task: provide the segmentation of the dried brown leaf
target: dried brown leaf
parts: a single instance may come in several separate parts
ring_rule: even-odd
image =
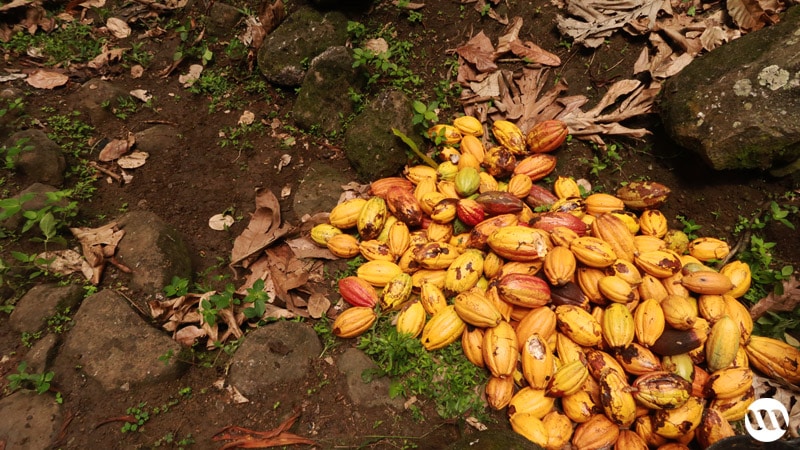
[[[60,72],[38,69],[31,74],[24,80],[33,87],[41,89],[53,89],[65,85],[70,78],[66,75]]]
[[[517,56],[524,59],[528,64],[539,64],[549,66],[559,66],[561,62],[560,58],[556,55],[545,50],[530,41],[523,42],[519,40],[515,40],[509,44],[510,50]]]
[[[325,315],[331,304],[330,300],[324,295],[320,293],[314,293],[309,297],[308,304],[308,311],[309,315],[313,318],[318,319]]]
[[[149,153],[141,151],[135,151],[128,155],[124,155],[117,160],[117,164],[124,169],[132,169],[140,167],[144,165],[149,157]]]
[[[800,282],[795,276],[791,276],[789,279],[782,282],[782,294],[776,294],[772,292],[760,300],[750,308],[750,313],[754,320],[757,319],[767,312],[787,312],[794,311],[800,303]]]
[[[755,31],[764,27],[767,23],[767,17],[765,12],[761,7],[757,0],[727,0],[725,4],[728,12],[731,18],[738,27],[747,31]]]
[[[118,243],[124,237],[125,231],[119,229],[116,222],[112,222],[103,226],[96,228],[69,228],[81,245],[84,257],[92,268],[93,272],[92,277],[90,281],[95,285],[99,283],[106,261],[114,257]]]
[[[107,20],[106,25],[109,31],[113,34],[115,38],[120,39],[124,39],[131,35],[131,29],[129,25],[122,19],[116,17],[112,17]]]
[[[113,161],[119,158],[130,150],[131,145],[128,139],[115,139],[108,142],[99,153],[98,160],[104,162],[108,162]]]
[[[519,39],[519,32],[523,24],[523,19],[519,16],[512,18],[503,35],[498,38],[498,43],[496,51],[497,55],[500,55],[511,51],[510,43]]]
[[[242,234],[235,239],[232,250],[230,267],[236,270],[248,267],[251,258],[262,251],[271,244],[288,233],[291,228],[288,224],[281,224],[280,205],[274,194],[268,189],[258,189],[256,193],[256,210],[252,215],[247,228]]]
[[[456,53],[467,61],[475,65],[479,72],[493,72],[498,68],[494,61],[494,49],[489,38],[482,31],[472,38],[465,44],[455,49]]]

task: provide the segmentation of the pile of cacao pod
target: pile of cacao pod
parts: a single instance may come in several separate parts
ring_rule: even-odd
[[[752,335],[753,323],[747,308],[738,299],[748,291],[752,279],[748,265],[736,260],[715,268],[714,264],[726,259],[731,249],[725,241],[707,236],[690,241],[683,232],[669,228],[667,218],[657,209],[668,199],[669,188],[656,182],[630,182],[612,194],[596,192],[586,195],[572,177],[557,177],[550,190],[535,184],[554,170],[557,158],[549,153],[562,145],[568,133],[564,124],[556,120],[539,123],[526,135],[511,122],[495,121],[491,127],[495,143],[487,146],[481,122],[468,116],[429,129],[430,136],[440,147],[438,168],[423,165],[407,167],[403,176],[380,179],[371,184],[370,197],[347,200],[331,210],[328,223],[313,227],[310,238],[343,259],[361,255],[367,261],[338,283],[341,296],[350,305],[335,318],[332,331],[341,338],[353,338],[372,328],[380,312],[395,315],[396,330],[420,338],[425,349],[434,351],[459,341],[468,360],[492,373],[484,391],[490,408],[507,409],[512,429],[546,449],[561,449],[569,444],[580,449],[686,448],[694,441],[704,448],[735,433],[732,422],[742,420],[754,396],[752,367],[769,377],[800,383],[800,351],[779,340]]]

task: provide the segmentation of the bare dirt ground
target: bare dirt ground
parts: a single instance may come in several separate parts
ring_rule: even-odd
[[[26,114],[47,130],[49,117],[76,111],[78,85],[99,74],[123,90],[145,89],[155,97],[151,107],[139,106],[122,118],[93,123],[93,139],[118,138],[162,122],[179,128],[180,138],[176,150],[159,155],[137,170],[133,182],[122,186],[98,175],[95,193],[80,205],[79,225],[99,226],[126,210],[149,209],[177,228],[190,243],[197,281],[216,288],[231,280],[226,266],[234,238],[245,228],[256,188],[268,188],[277,194],[288,185],[294,193],[307,165],[316,160],[348,169],[336,139],[301,133],[291,126],[292,91],[265,85],[259,93],[250,94],[238,88],[231,96],[232,104],[210,111],[211,96],[193,94],[182,88],[176,77],[185,71],[188,61],[166,77],[160,74],[173,63],[173,56],[182,39],[175,27],[156,37],[138,40],[135,36],[147,30],[142,23],[127,43],[152,56],[141,78],[132,78],[128,64],[113,64],[98,73],[89,70],[73,73],[67,86],[53,90],[34,90],[20,82],[14,84],[25,91]],[[183,379],[154,391],[104,392],[90,380],[68,373],[56,380],[53,387],[62,393],[68,418],[59,448],[178,448],[180,440],[190,438],[189,448],[216,448],[210,437],[226,424],[266,430],[275,427],[297,407],[304,411],[293,432],[319,441],[324,448],[443,448],[466,430],[462,422],[442,421],[428,404],[421,424],[409,414],[388,415],[386,410],[353,410],[344,393],[344,382],[325,360],[317,361],[314,372],[291,386],[279,386],[269,398],[253,399],[247,404],[233,405],[226,393],[215,390],[211,384],[223,375],[228,354],[220,350],[195,360]],[[764,173],[713,173],[699,159],[669,142],[660,131],[656,116],[648,116],[639,121],[655,134],[642,141],[616,140],[618,159],[611,159],[582,142],[573,141],[559,150],[556,174],[588,179],[596,185],[613,189],[624,181],[645,177],[667,185],[674,191],[663,211],[671,220],[680,215],[704,227],[697,233],[734,240],[733,230],[740,216],[751,217],[769,200],[797,188],[791,178],[775,179]],[[368,10],[348,11],[349,18],[373,28],[393,25],[398,39],[412,42],[415,56],[408,65],[425,79],[419,99],[427,102],[435,98],[434,89],[441,82],[454,83],[455,74],[442,69],[441,62],[479,30],[494,38],[502,33],[504,26],[474,10],[472,5],[452,1],[431,3],[421,10],[421,21],[411,22],[407,12],[381,0]],[[568,82],[570,91],[599,99],[611,81],[629,76],[644,39],[616,35],[593,52],[568,45],[555,29],[554,18],[559,11],[553,4],[525,1],[502,3],[497,10],[526,17],[520,34],[560,57],[563,63],[551,75]],[[263,132],[247,136],[253,147],[240,150],[221,146],[220,130],[235,126],[244,108],[254,112],[266,125]],[[768,225],[765,238],[778,244],[774,249],[775,259],[800,266],[800,235],[784,226]],[[121,433],[119,422],[100,425],[104,420],[126,415],[126,409],[146,402],[150,406],[167,405],[166,411],[151,417],[141,432]],[[8,314],[0,314],[0,349],[11,358],[0,364],[1,386],[26,349],[19,338],[8,331]],[[224,53],[224,38],[211,44],[215,57],[208,68],[225,68],[243,83],[259,78],[245,60],[232,60]],[[162,24],[171,19],[200,21],[210,5],[200,1],[164,15]],[[227,210],[240,219],[226,232],[212,231],[207,224],[208,218]],[[0,66],[24,69],[34,67],[36,62],[25,54],[6,52]],[[1,243],[4,259],[12,249],[31,253],[39,247],[24,238]],[[127,275],[109,267],[101,287],[124,287]],[[280,201],[285,222],[298,223],[290,195]],[[21,188],[15,174],[5,173],[4,192],[11,195]],[[439,112],[442,119],[454,117],[460,108],[454,98],[451,109]],[[292,163],[279,172],[275,168],[284,154],[292,155]],[[507,428],[502,413],[492,427]],[[112,12],[122,5],[109,1],[105,8]],[[191,387],[191,396],[182,396],[178,391]],[[3,294],[12,298],[20,293],[6,289]],[[303,2],[288,2],[289,12]],[[48,6],[58,12],[60,4]],[[789,219],[800,226],[797,216]]]

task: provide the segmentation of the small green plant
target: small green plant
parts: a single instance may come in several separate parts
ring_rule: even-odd
[[[14,391],[21,388],[33,388],[38,394],[42,394],[50,390],[51,383],[54,377],[54,372],[48,372],[40,374],[31,374],[27,372],[27,363],[23,361],[17,366],[17,373],[8,375],[7,378],[9,381],[9,390]]]
[[[117,107],[113,108],[112,109],[113,114],[117,117],[122,120],[126,120],[130,115],[135,113],[138,107],[138,106],[132,97],[128,96],[121,96],[117,98]]]
[[[413,112],[412,121],[412,125],[421,125],[426,129],[439,120],[437,112],[439,104],[435,101],[426,105],[422,102],[418,100],[414,100],[412,104]]]
[[[174,275],[169,285],[164,286],[163,291],[165,295],[170,298],[184,296],[188,294],[189,288],[189,281],[188,279],[175,276]]]
[[[47,318],[47,330],[56,334],[60,334],[68,331],[72,323],[72,317],[70,316],[71,310],[68,306],[58,311],[51,316]]]
[[[444,418],[458,418],[468,412],[480,419],[485,416],[483,400],[479,396],[480,388],[487,379],[486,371],[469,362],[464,355],[459,343],[452,344],[442,349],[432,352],[425,350],[419,339],[397,333],[388,316],[382,316],[374,328],[361,337],[358,346],[378,364],[378,370],[365,372],[362,376],[368,379],[374,376],[389,376],[394,378],[390,388],[390,395],[423,396],[435,402],[438,414]]]
[[[683,231],[687,236],[689,240],[693,240],[698,238],[697,232],[702,228],[702,225],[697,224],[693,219],[689,219],[682,215],[677,215],[676,218],[683,227]]]
[[[259,121],[255,121],[249,124],[242,123],[235,126],[224,127],[220,134],[219,147],[226,148],[230,147],[236,149],[240,152],[253,149],[255,145],[249,140],[249,135],[254,134],[263,135],[265,132],[265,127],[263,123]]]
[[[10,170],[14,169],[16,160],[19,154],[34,148],[30,145],[26,145],[29,140],[28,138],[23,138],[18,140],[10,147],[4,146],[0,148],[0,152],[3,156],[4,164],[4,168]]]
[[[134,432],[140,429],[146,422],[150,420],[150,414],[147,408],[147,402],[141,402],[136,406],[127,408],[126,413],[130,418],[130,420],[124,423],[121,429],[122,433]]]
[[[348,35],[352,37],[356,41],[361,41],[365,37],[367,32],[365,25],[359,22],[353,21],[348,21],[347,26],[347,31]]]
[[[187,434],[185,437],[181,438],[177,435],[171,432],[169,432],[157,440],[153,443],[153,447],[172,447],[176,448],[181,449],[185,448],[195,443],[191,433]]]

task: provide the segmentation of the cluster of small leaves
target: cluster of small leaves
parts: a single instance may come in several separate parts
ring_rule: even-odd
[[[33,193],[24,194],[18,197],[0,199],[0,222],[20,214],[25,221],[20,232],[25,233],[34,227],[38,226],[44,238],[33,238],[32,241],[40,241],[45,243],[54,242],[65,243],[64,238],[57,235],[59,230],[67,225],[77,214],[78,209],[77,201],[71,200],[72,190],[58,190],[60,191],[45,192],[45,205],[39,209],[24,210],[23,205],[35,198]],[[0,229],[0,237],[5,237],[6,233]]]
[[[385,27],[378,31],[375,36],[370,36],[363,27],[358,24],[352,22],[348,26],[348,31],[353,35],[358,35],[362,37],[384,38],[388,44],[388,51],[377,53],[369,49],[359,48],[354,48],[353,53],[354,62],[352,67],[356,68],[361,67],[366,70],[369,84],[387,83],[399,89],[407,91],[412,87],[422,86],[423,79],[409,68],[414,46],[410,41],[400,41],[393,38],[395,31],[393,27]]]
[[[58,27],[49,33],[38,33],[32,34],[22,31],[12,35],[8,42],[0,42],[0,46],[3,50],[22,55],[33,53],[42,55],[45,59],[45,66],[68,66],[74,63],[86,63],[96,57],[102,51],[103,45],[108,41],[105,37],[94,34],[95,28],[90,25],[75,21],[73,22],[61,22]]]
[[[27,372],[27,363],[23,360],[18,366],[17,373],[11,374],[7,376],[9,383],[8,387],[10,391],[14,391],[18,389],[32,387],[39,395],[49,391],[51,383],[54,377],[54,371],[38,374],[31,374]]]
[[[33,147],[29,145],[26,145],[30,138],[23,138],[18,140],[12,145],[10,147],[3,145],[0,149],[4,162],[4,168],[10,170],[14,169],[16,161],[18,155],[25,151],[31,150]]]
[[[241,311],[249,319],[256,319],[262,317],[266,310],[266,305],[269,301],[269,295],[264,289],[264,280],[260,279],[254,283],[252,287],[246,290],[246,294],[243,299],[235,293],[236,289],[234,285],[230,283],[227,284],[223,291],[217,292],[200,302],[204,321],[213,327],[217,322],[218,316],[222,310],[244,304],[252,304]]]
[[[378,369],[371,373],[365,373],[365,377],[378,376],[388,376],[394,378],[390,394],[394,397],[401,394],[408,398],[415,395],[435,401],[437,411],[440,416],[447,419],[462,417],[468,413],[480,418],[484,415],[485,405],[479,394],[488,377],[487,372],[469,362],[463,353],[460,342],[456,342],[440,350],[428,351],[423,347],[420,340],[397,332],[389,316],[382,316],[374,328],[361,337],[358,346],[377,363]]]
[[[124,433],[138,431],[150,418],[150,414],[147,408],[147,402],[140,402],[137,406],[126,408],[126,414],[132,417],[135,420],[127,422],[122,426],[121,431]]]

